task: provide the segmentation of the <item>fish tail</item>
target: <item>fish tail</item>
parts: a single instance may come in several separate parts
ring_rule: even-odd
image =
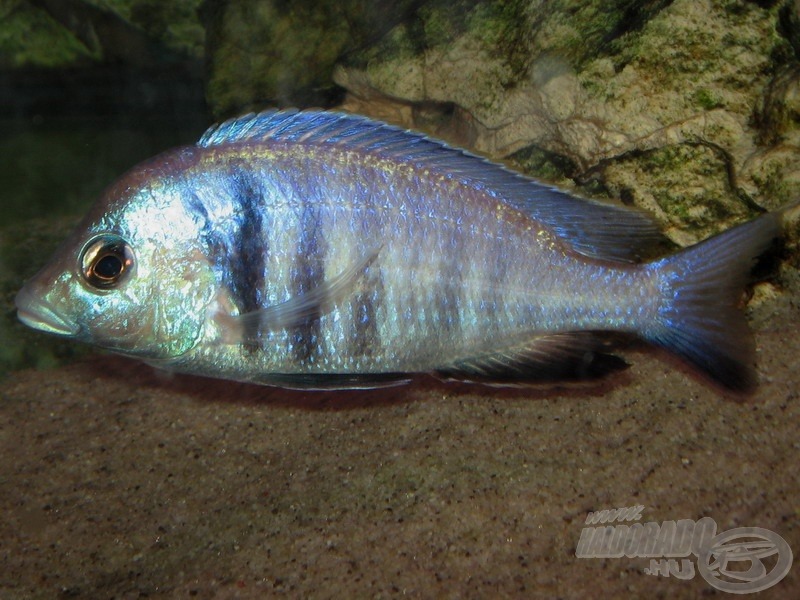
[[[663,296],[655,325],[645,334],[649,341],[661,346],[696,366],[726,387],[738,391],[752,391],[757,383],[754,361],[755,346],[753,338],[740,307],[743,291],[757,258],[768,248],[781,233],[781,212],[766,214],[752,221],[733,228],[653,264],[660,273],[660,286]]]

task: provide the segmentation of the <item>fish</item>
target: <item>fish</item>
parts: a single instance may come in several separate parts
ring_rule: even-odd
[[[654,246],[664,239],[657,222],[643,210],[581,198],[438,140],[354,114],[321,110],[275,109],[231,119],[208,129],[196,144],[169,150],[132,168],[109,186],[43,269],[24,284],[15,299],[19,320],[32,328],[96,345],[172,371],[289,388],[314,389],[373,388],[406,383],[416,374],[494,385],[523,385],[545,381],[594,379],[629,365],[613,352],[610,336],[633,336],[669,351],[730,390],[750,391],[757,385],[753,339],[739,304],[755,262],[781,234],[781,214],[769,212],[683,250],[650,259]]]

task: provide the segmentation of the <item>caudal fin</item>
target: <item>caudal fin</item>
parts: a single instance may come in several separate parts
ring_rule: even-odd
[[[684,358],[701,369],[726,387],[740,391],[750,391],[756,386],[757,378],[754,366],[754,342],[742,312],[738,306],[755,261],[781,233],[781,213],[769,213],[702,242],[653,264],[661,274],[661,288],[665,295],[656,324],[646,335],[649,340]]]

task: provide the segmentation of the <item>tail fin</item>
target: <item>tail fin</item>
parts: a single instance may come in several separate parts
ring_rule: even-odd
[[[756,387],[757,379],[754,364],[754,342],[742,312],[737,306],[756,260],[781,233],[781,212],[767,214],[718,235],[654,263],[662,275],[662,290],[666,294],[655,326],[646,334],[649,340],[684,358],[704,371],[725,386],[738,391],[750,391]]]

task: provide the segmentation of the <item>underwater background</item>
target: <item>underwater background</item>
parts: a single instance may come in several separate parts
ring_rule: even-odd
[[[312,1],[308,0],[0,0],[0,509],[0,594],[3,598],[100,597],[516,597],[701,596],[714,590],[699,574],[689,580],[644,574],[649,558],[576,558],[575,552],[587,512],[642,504],[644,521],[714,518],[720,531],[743,526],[769,528],[800,552],[800,482],[797,476],[800,292],[798,222],[788,223],[786,241],[763,270],[746,309],[756,335],[761,386],[751,398],[733,398],[658,353],[636,347],[626,353],[631,369],[599,384],[506,390],[438,383],[423,377],[404,388],[366,392],[302,393],[157,373],[144,365],[34,332],[17,322],[12,299],[26,278],[39,269],[105,186],[137,162],[175,145],[192,143],[216,120],[271,106],[343,108],[430,133],[580,194],[639,206],[654,213],[675,245],[684,246],[797,199],[800,186],[800,14],[795,1],[627,0]],[[791,597],[800,591],[794,568],[765,597]]]

